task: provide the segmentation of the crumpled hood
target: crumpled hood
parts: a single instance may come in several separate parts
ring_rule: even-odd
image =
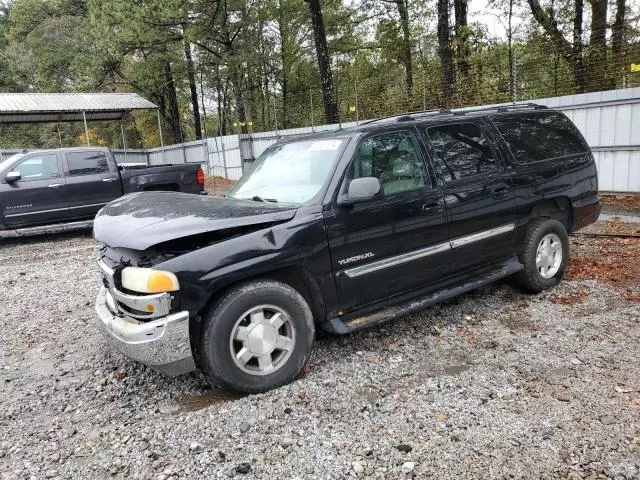
[[[160,243],[197,234],[216,231],[224,229],[266,223],[287,221],[295,216],[296,208],[270,203],[219,197],[211,197],[191,194],[168,192],[142,192],[127,195],[109,203],[98,212],[94,222],[94,235],[96,239],[112,248],[124,248],[143,250]]]

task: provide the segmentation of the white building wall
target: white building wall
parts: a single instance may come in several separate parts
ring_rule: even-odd
[[[536,102],[562,111],[572,120],[582,133],[593,151],[599,173],[599,186],[601,191],[626,192],[640,192],[640,87],[536,100]]]

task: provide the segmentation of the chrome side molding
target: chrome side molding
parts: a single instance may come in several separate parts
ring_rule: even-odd
[[[345,273],[351,278],[357,277],[383,269],[395,266],[424,257],[449,250],[451,248],[449,242],[444,243],[431,246],[412,252],[410,252],[397,256],[374,262],[363,265],[346,270]]]
[[[455,239],[450,241],[451,245],[451,248],[455,248],[466,245],[489,238],[513,231],[515,228],[515,224],[511,223],[496,228],[480,232]]]
[[[510,223],[502,226],[465,236],[445,242],[396,256],[362,265],[345,270],[344,273],[350,278],[354,278],[377,271],[395,266],[428,256],[440,253],[463,246],[513,231],[515,228],[515,223]]]

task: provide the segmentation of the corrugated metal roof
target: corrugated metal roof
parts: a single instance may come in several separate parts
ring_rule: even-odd
[[[0,93],[0,123],[6,123],[72,121],[78,121],[83,119],[82,111],[86,114],[87,120],[113,120],[121,118],[126,112],[137,109],[154,109],[158,107],[135,93]]]

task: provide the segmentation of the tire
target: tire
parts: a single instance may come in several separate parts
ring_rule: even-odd
[[[306,301],[297,291],[287,284],[270,280],[259,280],[240,285],[227,292],[222,299],[210,307],[203,316],[203,326],[199,347],[199,362],[202,369],[214,382],[230,389],[247,393],[260,393],[286,384],[295,379],[309,359],[314,336],[314,325],[312,313]]]
[[[569,241],[567,232],[563,224],[556,220],[545,218],[536,218],[530,221],[519,258],[520,262],[524,265],[524,269],[514,276],[515,283],[527,292],[538,293],[551,288],[558,284],[562,278],[569,258]],[[560,253],[561,257],[558,261],[555,253],[549,254],[555,248],[554,243],[559,240]],[[542,250],[541,263],[537,264],[537,257],[539,246]],[[540,245],[545,239],[550,242],[544,245]]]

